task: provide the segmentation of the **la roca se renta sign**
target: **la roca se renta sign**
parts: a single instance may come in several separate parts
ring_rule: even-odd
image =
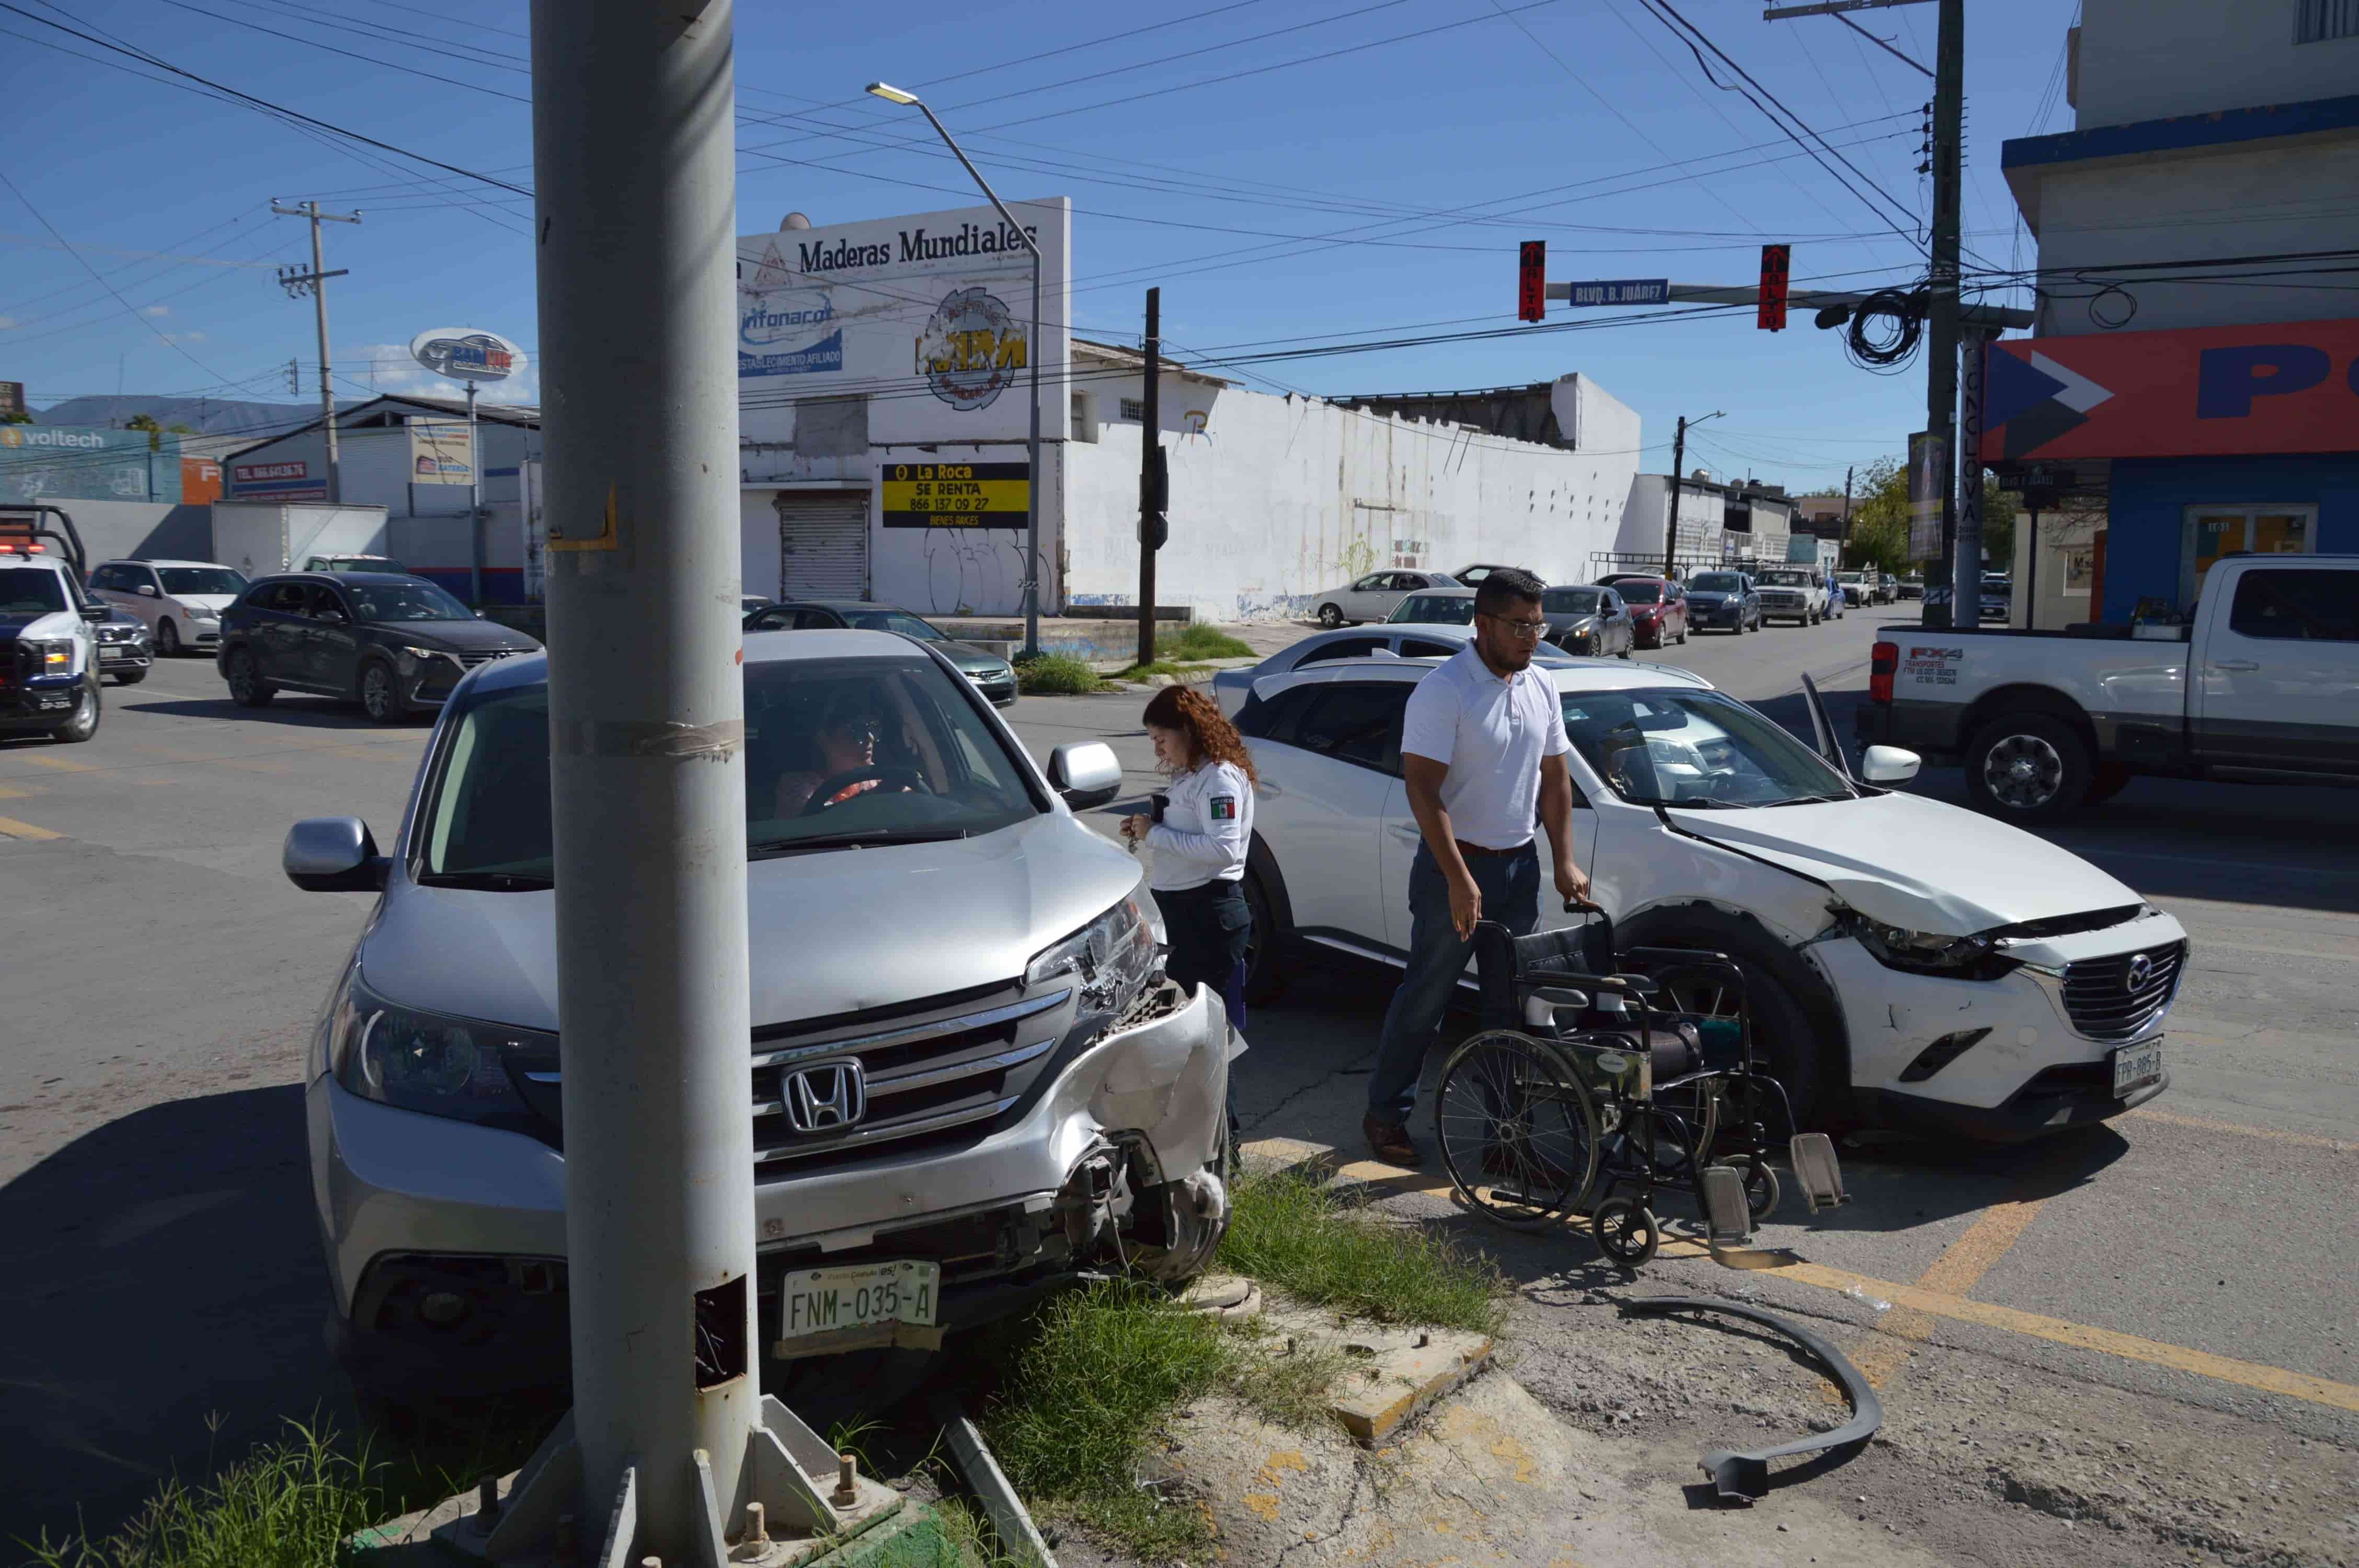
[[[1984,459],[2212,456],[2348,451],[2359,428],[2359,319],[2346,319],[2006,341],[1991,345],[1987,365],[1983,449]]]

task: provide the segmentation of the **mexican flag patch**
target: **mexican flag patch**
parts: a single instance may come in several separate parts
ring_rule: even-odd
[[[1210,814],[1212,821],[1235,820],[1238,815],[1236,796],[1229,795],[1216,795],[1210,799]]]

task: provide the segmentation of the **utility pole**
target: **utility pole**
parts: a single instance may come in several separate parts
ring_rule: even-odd
[[[325,444],[327,500],[332,503],[341,502],[339,443],[332,391],[325,281],[330,277],[347,275],[348,269],[325,270],[321,224],[324,221],[360,223],[363,216],[358,209],[348,214],[321,213],[315,200],[293,207],[282,206],[274,199],[270,209],[275,214],[309,218],[312,260],[309,274],[294,267],[280,267],[277,278],[290,298],[299,297],[308,290],[314,299],[320,370],[319,382]]]
[[[1676,551],[1680,506],[1683,497],[1684,477],[1683,466],[1685,436],[1691,423],[1684,415],[1678,418],[1669,485],[1667,492],[1668,511],[1666,529],[1664,578],[1676,579]],[[1715,411],[1691,422],[1699,425],[1711,419],[1723,416],[1723,411]]]
[[[1168,461],[1160,438],[1159,390],[1159,287],[1147,290],[1144,371],[1139,533],[1140,547],[1138,665],[1151,664],[1155,659],[1156,624],[1155,619],[1157,556],[1167,531]]]
[[[573,1410],[531,1461],[480,1548],[488,1560],[705,1564],[773,1560],[763,1530],[839,1532],[876,1513],[888,1494],[863,1477],[830,1503],[837,1464],[827,1444],[758,1388],[747,934],[744,675],[737,607],[739,407],[734,358],[734,179],[733,0],[533,0],[531,53],[545,432],[549,742]]]
[[[1844,489],[1841,539],[1843,547],[1846,551],[1852,540],[1852,504],[1854,468],[1847,465]],[[1839,567],[1843,564],[1839,554]]]
[[[1955,437],[1960,330],[1961,185],[1962,153],[1962,74],[1964,0],[1938,0],[1938,33],[1932,122],[1931,173],[1933,184],[1926,343],[1928,430],[1951,449],[1941,477],[1941,557],[1938,567],[1928,573],[1920,623],[1930,628],[1951,625],[1953,585],[1962,570],[1957,549],[1957,487],[1962,460],[1979,477],[1979,455],[1964,452]],[[1887,8],[1926,0],[1817,0],[1813,3],[1767,8],[1764,19],[1772,20]]]
[[[1984,398],[1984,351],[1989,338],[1982,329],[1969,326],[1962,333],[1962,399],[1959,429],[1960,487],[1954,541],[1954,579],[1951,624],[1971,627],[1980,624],[1983,519],[1982,464],[1979,455]]]

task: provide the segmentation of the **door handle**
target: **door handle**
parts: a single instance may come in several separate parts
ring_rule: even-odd
[[[2259,667],[2256,662],[2246,660],[2214,660],[2212,666],[2216,670],[2226,672],[2248,672],[2256,671]]]
[[[1256,793],[1260,796],[1271,798],[1282,798],[1286,793],[1284,788],[1265,781],[1257,781],[1255,785]]]
[[[1388,829],[1392,836],[1404,841],[1415,843],[1422,840],[1422,830],[1414,826],[1398,824],[1393,824]]]

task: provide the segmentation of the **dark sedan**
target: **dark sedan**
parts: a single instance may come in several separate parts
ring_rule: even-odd
[[[1722,630],[1738,633],[1761,630],[1764,624],[1760,599],[1748,574],[1732,570],[1715,569],[1697,572],[1685,584],[1690,610],[1691,630]]]
[[[1015,702],[1017,693],[1015,673],[1007,660],[976,646],[958,642],[917,615],[895,606],[870,601],[842,600],[790,600],[765,606],[745,618],[745,632],[850,628],[894,633],[930,644],[946,657],[994,706],[1004,707]]]
[[[1566,652],[1581,655],[1629,657],[1636,640],[1633,616],[1614,588],[1591,586],[1587,587],[1551,587],[1542,590],[1541,611],[1549,630],[1543,635]]]
[[[1680,583],[1657,577],[1618,574],[1601,579],[1601,585],[1615,589],[1630,610],[1636,647],[1660,649],[1674,643],[1684,643],[1688,639],[1690,613],[1684,588]]]
[[[421,578],[386,573],[293,573],[260,579],[223,612],[217,666],[239,706],[261,708],[284,688],[355,700],[374,721],[393,724],[417,711],[438,708],[469,670],[491,661],[538,650],[542,644],[525,633],[480,618],[443,589]]]

